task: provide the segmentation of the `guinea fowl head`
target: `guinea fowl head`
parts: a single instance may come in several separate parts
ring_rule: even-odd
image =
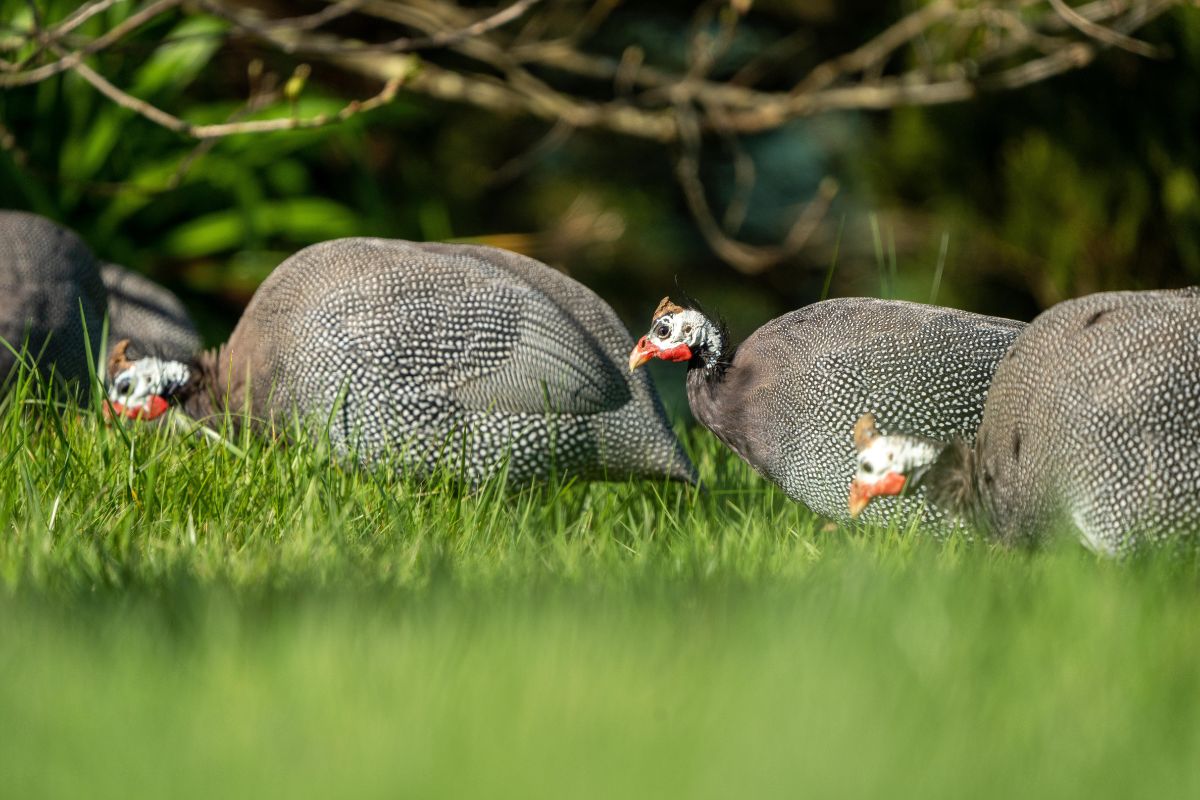
[[[854,429],[854,441],[857,452],[857,469],[849,489],[849,510],[852,518],[856,518],[875,497],[900,495],[904,491],[914,489],[937,461],[944,448],[943,444],[925,438],[903,434],[883,435],[876,426],[875,416],[868,413],[859,418]]]
[[[654,357],[667,361],[688,362],[698,358],[706,369],[716,366],[720,359],[724,345],[724,335],[720,328],[697,309],[685,308],[673,303],[668,297],[664,297],[655,311],[649,333],[639,339],[630,355],[629,364],[631,372]]]
[[[168,410],[172,401],[189,382],[191,371],[187,365],[181,362],[162,359],[151,356],[130,360],[126,354],[130,343],[128,339],[119,341],[114,347],[108,362],[108,402],[105,408],[106,415],[118,415],[140,420],[154,420]]]

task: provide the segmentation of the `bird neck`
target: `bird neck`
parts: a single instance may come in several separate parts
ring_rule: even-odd
[[[695,345],[691,348],[693,356],[688,365],[690,370],[701,370],[707,378],[721,378],[732,354],[732,349],[728,344],[729,336],[723,324],[716,323],[704,316],[700,325]]]
[[[976,526],[983,524],[979,490],[977,479],[977,458],[974,446],[962,437],[956,436],[944,446],[937,458],[921,479],[921,484],[925,486],[929,502],[960,520]]]
[[[138,361],[139,368],[144,369],[150,374],[155,375],[155,381],[160,387],[159,395],[179,397],[187,388],[191,379],[191,368],[189,364],[178,361],[158,358],[151,356]]]
[[[180,404],[188,415],[199,420],[208,418],[223,412],[225,407],[224,398],[224,382],[223,354],[226,349],[223,345],[200,353],[194,358],[190,366],[189,382],[178,394]]]

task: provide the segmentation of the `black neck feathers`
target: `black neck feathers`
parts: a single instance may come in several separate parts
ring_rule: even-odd
[[[707,382],[718,382],[722,380],[728,367],[732,362],[736,347],[730,343],[730,338],[727,327],[723,319],[714,321],[705,316],[706,329],[702,347],[698,348],[688,363],[689,371],[700,370]]]
[[[929,501],[937,507],[972,525],[977,526],[987,521],[980,519],[981,509],[977,479],[977,454],[974,446],[961,437],[955,436],[945,447],[929,470],[922,482],[926,487]]]

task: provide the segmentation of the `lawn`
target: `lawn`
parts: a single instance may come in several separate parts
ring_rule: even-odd
[[[0,791],[3,797],[829,797],[1197,796],[1200,787],[1200,580],[1195,560],[1100,561],[1066,539],[1029,554],[959,539],[939,543],[909,532],[833,529],[781,495],[700,430],[687,434],[709,492],[662,484],[563,484],[508,494],[343,468],[315,445],[276,446],[242,436],[227,445],[139,425],[107,428],[94,412],[58,407],[23,385],[0,404]]]

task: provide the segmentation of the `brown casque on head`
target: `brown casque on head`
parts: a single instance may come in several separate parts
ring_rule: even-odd
[[[116,375],[132,366],[132,361],[130,361],[126,355],[130,340],[126,339],[122,339],[114,345],[107,363],[107,375],[111,377]]]
[[[652,320],[656,320],[665,314],[669,313],[673,314],[682,312],[684,309],[670,300],[669,296],[664,296],[660,302],[653,315]]]

